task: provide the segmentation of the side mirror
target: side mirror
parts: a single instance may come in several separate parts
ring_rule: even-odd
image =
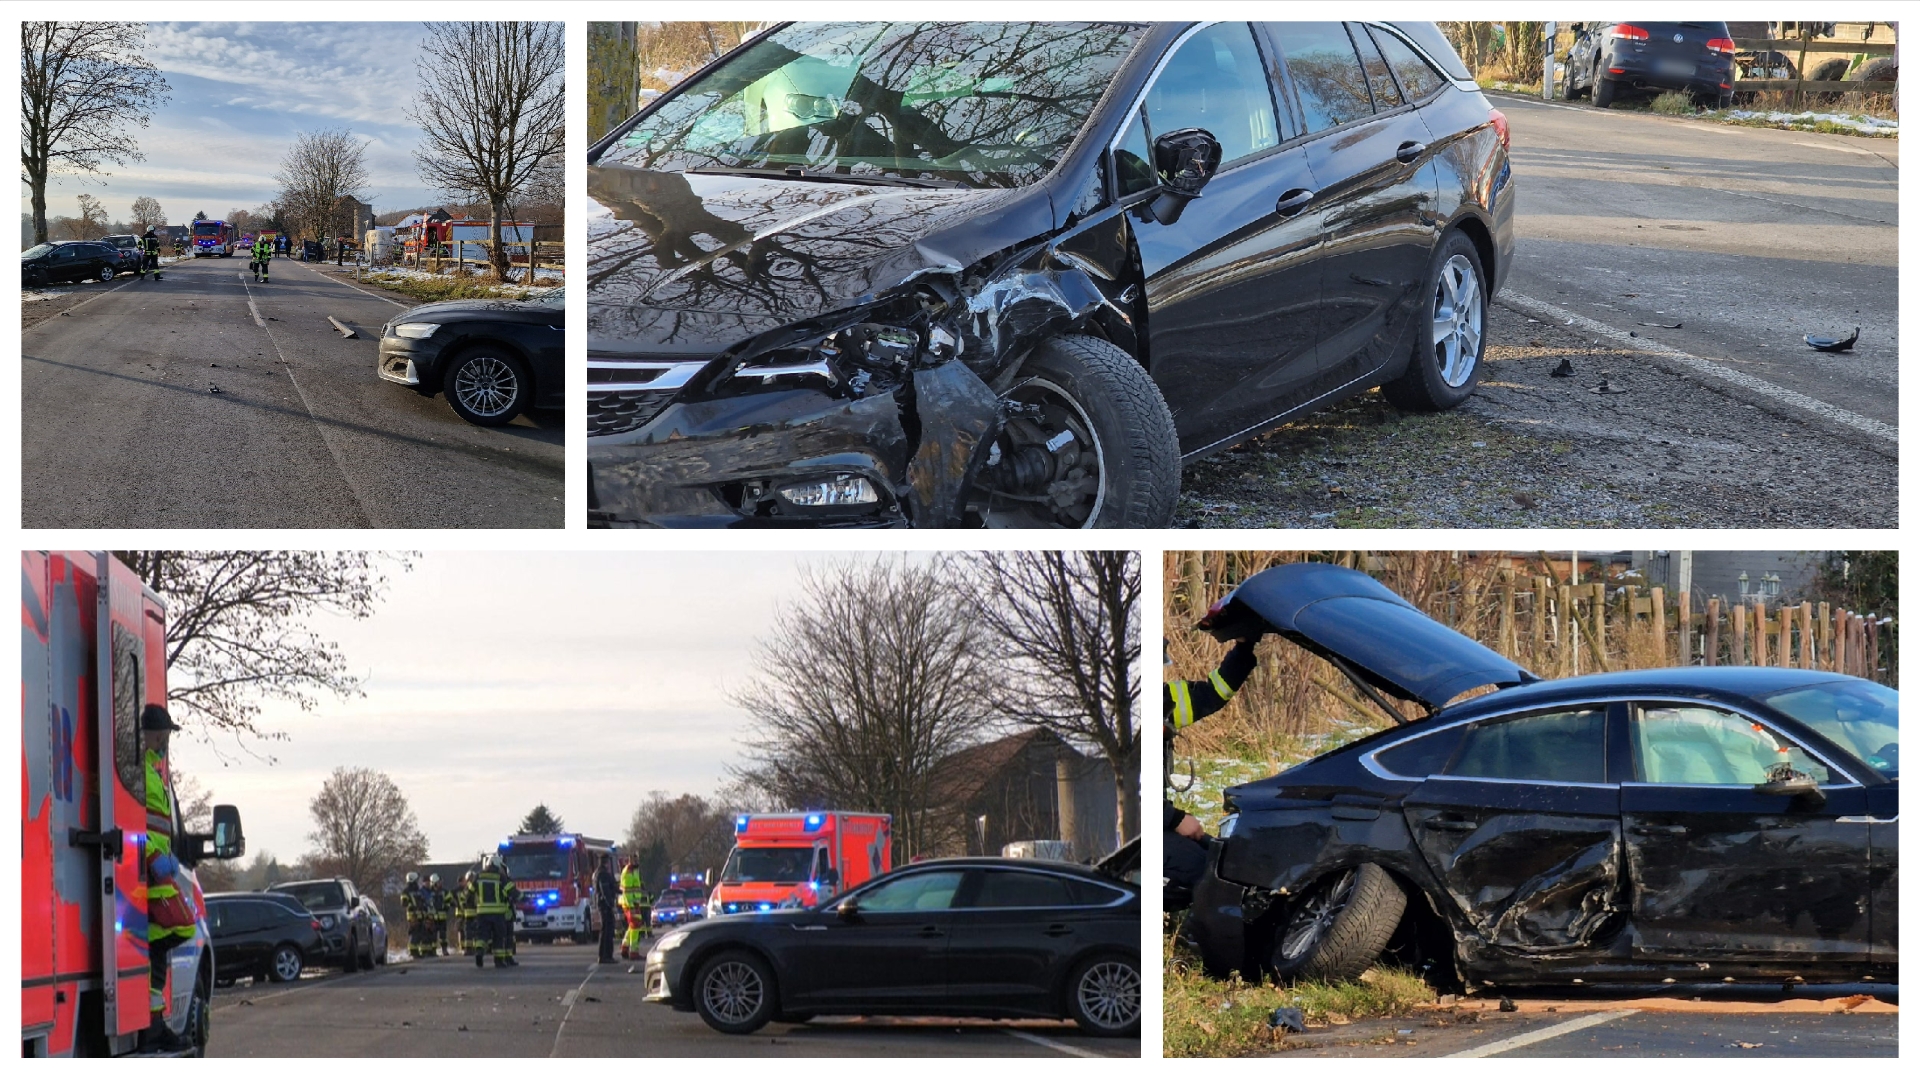
[[[823,884],[830,888],[837,888],[840,883],[840,876],[836,868],[829,866],[823,872],[820,879]]]
[[[211,856],[220,859],[235,859],[244,855],[246,848],[239,812],[235,806],[223,804],[213,807],[213,826]]]
[[[860,911],[857,899],[850,897],[835,905],[834,910],[841,920],[850,922],[858,921]]]
[[[1814,807],[1824,806],[1826,799],[1813,778],[1802,773],[1794,773],[1756,785],[1754,790],[1763,795],[1789,797],[1800,803]]]
[[[1160,179],[1160,192],[1151,205],[1151,212],[1157,221],[1167,225],[1177,221],[1187,202],[1199,197],[1201,190],[1216,172],[1221,161],[1222,149],[1216,137],[1204,129],[1188,128],[1165,133],[1154,140],[1152,151],[1154,168]]]

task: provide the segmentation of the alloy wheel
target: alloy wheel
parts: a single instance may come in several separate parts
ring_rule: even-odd
[[[499,416],[512,405],[519,393],[518,378],[510,365],[495,357],[479,356],[462,365],[456,375],[453,392],[468,410],[483,417]]]
[[[1131,1025],[1138,1019],[1140,1008],[1140,980],[1138,970],[1132,965],[1118,961],[1102,961],[1089,967],[1080,980],[1076,992],[1082,1013],[1103,1028],[1118,1029]]]
[[[739,1024],[747,1022],[760,1008],[766,992],[765,986],[760,976],[751,966],[739,961],[727,961],[718,965],[706,975],[702,988],[703,1000],[711,1013],[726,1023]]]
[[[1432,317],[1432,337],[1439,374],[1446,386],[1457,388],[1465,384],[1471,376],[1477,363],[1482,340],[1483,307],[1477,274],[1471,261],[1465,254],[1455,254],[1441,268],[1434,297]]]
[[[291,981],[299,976],[302,965],[299,955],[291,949],[283,949],[276,952],[273,957],[274,972],[280,982]]]
[[[1282,933],[1278,952],[1288,960],[1296,960],[1304,956],[1322,940],[1351,900],[1356,874],[1348,869],[1314,891],[1291,914]]]

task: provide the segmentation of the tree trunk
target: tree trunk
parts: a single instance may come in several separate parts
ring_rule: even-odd
[[[47,180],[47,172],[44,168],[30,172],[31,203],[32,221],[36,244],[45,244],[48,238],[48,230],[45,193]]]
[[[502,239],[503,202],[499,200],[492,200],[491,205],[490,237],[491,243],[491,260],[497,282],[506,283],[509,279],[509,256]]]

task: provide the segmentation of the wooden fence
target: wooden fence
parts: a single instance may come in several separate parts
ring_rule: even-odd
[[[1792,91],[1792,107],[1797,110],[1803,107],[1810,93],[1817,96],[1855,92],[1897,94],[1897,81],[1812,80],[1807,78],[1807,63],[1810,52],[1817,58],[1826,54],[1880,56],[1894,55],[1896,48],[1895,44],[1882,42],[1850,42],[1826,40],[1815,41],[1809,35],[1791,39],[1736,39],[1735,44],[1739,50],[1751,50],[1762,55],[1772,52],[1796,59],[1793,70],[1796,77],[1787,79],[1736,79],[1733,86],[1735,93],[1780,90]]]

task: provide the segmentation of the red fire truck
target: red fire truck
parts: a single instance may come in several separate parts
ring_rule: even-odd
[[[857,886],[891,868],[891,824],[890,815],[833,811],[774,814],[740,814],[735,819],[736,843],[723,867],[708,902],[708,916],[787,907],[812,906],[844,890]]]
[[[164,604],[124,565],[107,553],[24,553],[22,557],[23,823],[21,937],[23,1050],[27,1056],[136,1054],[149,1021],[145,770],[138,725],[143,705],[166,702]],[[182,867],[175,882],[197,914],[194,936],[168,953],[167,1025],[200,1052],[207,1042],[214,971],[203,896],[191,868],[206,858],[234,859],[245,853],[238,812],[225,805],[215,807],[212,835],[184,833],[174,821],[174,850]]]
[[[520,894],[515,929],[521,940],[553,940],[567,935],[580,942],[594,941],[600,926],[591,888],[599,855],[615,851],[615,842],[569,833],[551,834],[516,834],[499,845],[499,853]]]

